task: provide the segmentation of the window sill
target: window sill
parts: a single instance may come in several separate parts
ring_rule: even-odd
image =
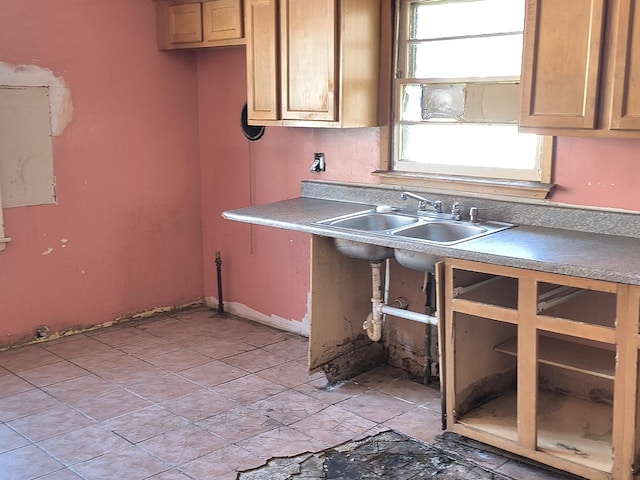
[[[452,191],[461,191],[486,195],[518,197],[537,199],[545,199],[555,184],[549,184],[530,181],[520,181],[500,179],[427,174],[408,172],[379,170],[372,173],[378,176],[382,184],[409,186],[427,188],[431,190]]]

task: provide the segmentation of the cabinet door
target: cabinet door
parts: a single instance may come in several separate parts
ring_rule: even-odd
[[[614,52],[614,78],[610,128],[624,130],[640,130],[640,3],[635,0],[620,0],[616,29],[617,34]]]
[[[605,0],[528,0],[527,5],[523,62],[523,68],[521,77],[522,95],[520,125],[524,127],[537,127],[591,129],[596,127],[597,106],[605,14]]]
[[[278,41],[277,0],[247,0],[245,9],[247,53],[247,95],[248,117],[251,123],[260,123],[260,121],[274,121],[279,119],[279,109]]]
[[[203,16],[204,38],[207,41],[211,41],[224,40],[242,37],[242,12],[240,0],[211,0],[203,3]]]
[[[168,6],[169,26],[169,39],[170,43],[175,44],[197,42],[202,41],[202,21],[201,2],[175,5]]]
[[[338,83],[336,62],[337,58],[337,0],[281,0],[281,43],[282,77],[281,81],[282,103],[282,118],[286,120],[310,120],[337,121],[337,93]]]

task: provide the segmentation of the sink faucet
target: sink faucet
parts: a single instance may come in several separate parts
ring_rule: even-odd
[[[425,198],[419,195],[409,192],[403,192],[401,195],[401,199],[406,201],[409,197],[418,200],[418,211],[426,211],[427,204],[433,207],[435,213],[442,213],[442,202],[438,200],[433,201]]]
[[[408,198],[412,198],[418,201],[418,205],[417,214],[435,218],[459,221],[461,219],[460,206],[458,202],[454,202],[451,208],[451,213],[444,213],[442,209],[442,202],[438,200],[433,200],[433,201],[419,195],[409,192],[403,192],[401,195],[402,200],[407,200]],[[433,211],[428,211],[426,207],[429,205],[433,207]]]

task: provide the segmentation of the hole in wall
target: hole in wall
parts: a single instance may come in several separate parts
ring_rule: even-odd
[[[263,126],[256,126],[248,124],[248,111],[246,102],[242,109],[241,116],[241,124],[243,133],[248,140],[252,141],[256,141],[260,139],[264,135],[265,127]]]

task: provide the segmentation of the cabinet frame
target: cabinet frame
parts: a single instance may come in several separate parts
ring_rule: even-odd
[[[446,315],[445,335],[447,427],[451,430],[477,440],[557,468],[591,479],[631,480],[633,459],[640,445],[636,430],[638,403],[637,398],[638,374],[638,352],[640,348],[638,325],[640,298],[640,287],[587,279],[486,264],[471,261],[446,259],[445,300]],[[597,467],[538,449],[538,346],[538,335],[544,332],[551,334],[561,334],[577,341],[582,338],[587,342],[596,340],[603,345],[608,344],[617,351],[613,381],[612,430],[611,445],[613,458],[610,466]],[[456,382],[456,314],[464,314],[517,326],[517,386],[516,401],[517,421],[515,441],[492,434],[489,429],[457,420],[455,409],[458,404]],[[565,285],[615,295],[615,324],[610,327],[559,318],[537,312],[538,285],[542,283]],[[455,297],[454,274],[456,270],[501,276],[518,279],[517,308],[504,308]]]

